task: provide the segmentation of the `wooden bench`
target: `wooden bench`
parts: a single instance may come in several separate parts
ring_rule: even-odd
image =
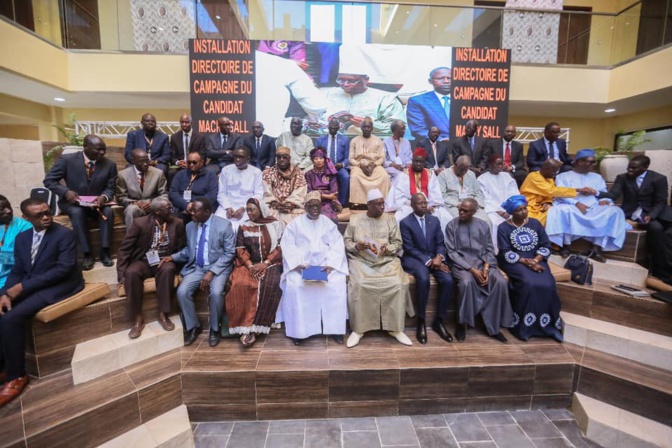
[[[44,308],[36,314],[35,319],[44,323],[49,323],[63,316],[88,305],[98,300],[102,299],[111,292],[108,283],[87,283],[83,290],[50,306]]]
[[[153,278],[148,278],[144,280],[143,287],[143,291],[145,294],[150,293],[156,293],[156,287],[155,278],[151,277]],[[118,291],[118,297],[126,297],[125,286],[121,285]],[[179,285],[182,279],[180,275],[175,275],[174,286],[176,289]]]

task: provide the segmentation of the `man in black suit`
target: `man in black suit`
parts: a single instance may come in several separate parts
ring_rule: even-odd
[[[105,157],[106,145],[100,137],[90,134],[85,137],[83,151],[61,156],[56,162],[45,178],[44,186],[60,197],[59,206],[67,215],[70,219],[84,258],[81,269],[88,270],[93,268],[94,260],[88,239],[87,218],[96,218],[99,223],[101,242],[101,249],[100,260],[104,266],[112,266],[113,262],[110,253],[110,245],[114,219],[113,210],[105,204],[113,199],[116,191],[117,173],[117,168],[115,163]],[[94,196],[95,200],[91,204],[80,200],[80,196]]]
[[[440,132],[439,128],[433,125],[429,130],[427,137],[419,139],[415,141],[414,149],[421,147],[425,149],[427,154],[426,164],[425,167],[434,171],[437,176],[439,174],[445,169],[451,166],[450,158],[449,141],[445,140],[441,141],[439,140]]]
[[[470,169],[478,176],[486,171],[487,165],[487,161],[490,155],[490,148],[485,139],[477,135],[479,123],[475,120],[468,120],[465,126],[465,136],[452,139],[450,141],[452,149],[452,157],[453,163],[462,155],[466,155],[472,160]]]
[[[668,284],[672,284],[672,207],[668,206],[667,201],[668,182],[666,176],[648,169],[650,164],[650,158],[642,155],[631,158],[626,173],[618,175],[611,190],[599,197],[615,200],[622,196],[623,200],[621,207],[625,214],[626,218],[638,222],[641,227],[647,230],[647,244],[650,257],[650,273]]]
[[[206,140],[206,155],[210,160],[205,169],[218,175],[222,168],[233,163],[233,150],[243,146],[243,141],[240,134],[231,132],[232,125],[231,120],[227,117],[220,117],[218,120],[218,125],[221,132],[209,135]]]
[[[514,141],[517,131],[516,127],[512,125],[507,125],[504,131],[504,136],[502,140],[490,140],[491,154],[496,154],[501,156],[505,168],[516,181],[519,189],[528,173],[525,167],[525,162],[522,145],[518,142]]]
[[[76,240],[72,231],[55,223],[48,204],[40,199],[26,199],[20,205],[23,217],[31,223],[32,229],[19,233],[16,238],[14,255],[15,261],[6,283],[0,290],[0,384],[5,384],[0,391],[0,408],[19,396],[28,384],[29,379],[25,369],[25,343],[26,327],[32,317],[43,308],[60,301],[82,290],[85,284],[76,261]]]
[[[148,154],[150,158],[150,165],[163,171],[167,175],[168,164],[170,163],[170,154],[169,139],[166,134],[157,129],[157,124],[156,119],[150,112],[142,116],[141,121],[142,129],[132,131],[127,134],[124,156],[129,165],[133,164],[132,153],[133,149],[144,149]]]
[[[421,344],[427,344],[425,319],[430,287],[430,274],[434,276],[439,286],[437,313],[431,328],[438,333],[440,337],[448,342],[452,342],[452,337],[443,324],[454,289],[454,282],[449,268],[446,263],[446,252],[442,228],[439,219],[427,213],[428,204],[427,199],[423,193],[417,193],[411,197],[411,205],[413,212],[400,221],[400,228],[403,244],[403,255],[400,260],[404,271],[413,275],[416,281],[416,296],[418,319],[416,337]]]
[[[250,150],[251,157],[249,163],[263,171],[267,167],[275,165],[275,152],[276,148],[275,139],[264,134],[264,127],[262,123],[258,121],[252,122],[252,134],[243,140],[243,145]]]
[[[171,166],[177,166],[177,168],[170,168],[168,172],[168,181],[170,181],[179,170],[187,168],[186,160],[189,153],[194,152],[199,152],[203,158],[205,158],[206,144],[206,139],[204,135],[197,132],[192,129],[192,117],[186,113],[181,116],[179,121],[181,129],[170,137]]]
[[[572,161],[567,152],[567,144],[565,140],[559,138],[561,130],[559,124],[555,122],[551,122],[545,125],[544,133],[544,137],[531,143],[530,143],[527,155],[527,165],[530,172],[539,171],[543,163],[549,158],[553,158],[562,162],[560,172],[570,171],[572,169],[571,165]]]

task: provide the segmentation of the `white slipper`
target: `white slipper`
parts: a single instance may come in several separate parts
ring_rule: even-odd
[[[406,334],[400,331],[398,332],[388,332],[389,335],[393,337],[399,342],[404,345],[411,346],[412,346],[412,342]]]
[[[349,349],[359,344],[360,341],[364,334],[360,334],[353,331],[349,336],[347,340],[346,345]]]

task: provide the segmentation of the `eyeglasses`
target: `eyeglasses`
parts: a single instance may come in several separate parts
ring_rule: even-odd
[[[50,211],[51,210],[47,211],[30,215],[27,215],[31,218],[36,219],[40,219],[46,216],[51,216],[54,214]]]
[[[196,165],[200,163],[200,161],[187,161],[186,163],[189,165]]]
[[[363,77],[355,80],[340,78],[336,78],[336,83],[340,85],[355,85],[360,83],[364,81]]]

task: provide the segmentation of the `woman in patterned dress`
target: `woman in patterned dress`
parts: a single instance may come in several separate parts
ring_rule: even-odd
[[[313,163],[313,169],[306,172],[305,176],[307,184],[308,192],[315,191],[319,191],[321,196],[322,205],[321,214],[338,224],[338,213],[342,210],[342,206],[338,200],[337,171],[328,157],[324,149],[317,147],[310,152],[310,157]]]
[[[279,244],[283,229],[282,222],[269,216],[265,204],[254,198],[247,200],[246,209],[249,219],[238,228],[236,254],[233,271],[229,279],[230,288],[225,301],[230,334],[242,334],[240,339],[243,346],[250,347],[256,340],[255,334],[268,334],[271,326],[274,322],[282,294],[279,284],[282,271],[282,257],[281,248]]]
[[[563,342],[562,329],[562,321],[560,315],[561,305],[554,278],[546,261],[550,253],[550,242],[542,224],[534,218],[528,218],[527,201],[523,195],[515,195],[507,199],[502,206],[510,216],[509,220],[500,224],[498,230],[499,266],[509,276],[509,294],[514,312],[514,325],[510,331],[520,339],[526,341],[532,336],[554,337],[558,342]]]

